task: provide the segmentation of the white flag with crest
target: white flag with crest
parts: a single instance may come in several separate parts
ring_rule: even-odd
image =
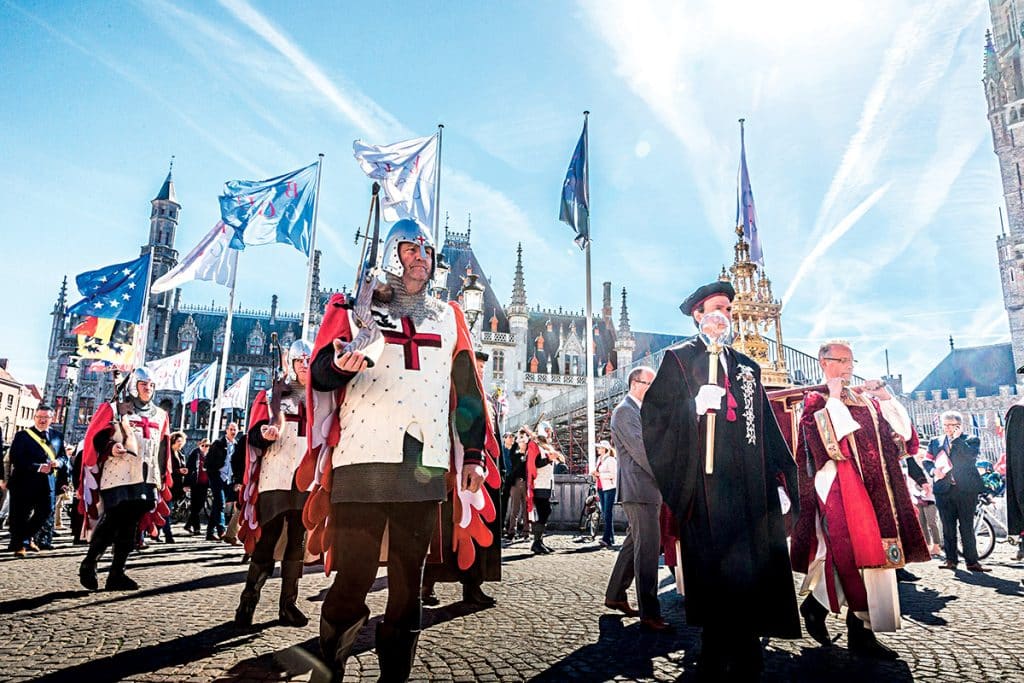
[[[363,171],[371,178],[380,182],[382,190],[381,203],[384,219],[390,223],[405,218],[412,218],[428,229],[432,228],[436,209],[434,199],[437,171],[438,134],[430,136],[403,141],[387,145],[372,145],[356,139],[353,144],[354,155]]]
[[[173,391],[184,391],[187,383],[189,366],[191,357],[191,348],[176,354],[149,362],[144,366],[149,372],[158,390]]]
[[[224,410],[233,408],[245,410],[248,409],[248,399],[251,371],[247,371],[242,377],[237,380],[227,389],[226,389],[217,402],[219,410]]]
[[[230,287],[234,286],[234,276],[237,265],[238,250],[228,247],[234,232],[222,222],[218,223],[180,263],[154,282],[150,291],[154,294],[174,289],[187,282],[198,280],[211,281]]]

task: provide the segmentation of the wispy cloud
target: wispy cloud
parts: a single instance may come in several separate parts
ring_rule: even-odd
[[[263,39],[289,62],[306,81],[316,89],[337,111],[369,137],[375,140],[386,140],[394,136],[404,137],[413,135],[392,116],[369,98],[351,89],[344,89],[327,76],[321,68],[291,39],[276,27],[261,13],[243,0],[220,0],[220,4],[228,10],[238,20]]]
[[[173,113],[198,134],[214,149],[256,175],[263,175],[264,171],[258,165],[223,143],[219,137],[201,125],[197,121],[166,98],[143,77],[131,70],[127,66],[104,54],[96,48],[88,46],[56,28],[20,6],[7,0],[3,0],[6,5],[12,8],[62,42],[109,69],[154,100],[167,110]]]

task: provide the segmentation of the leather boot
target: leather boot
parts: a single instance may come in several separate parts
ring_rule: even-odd
[[[535,554],[548,554],[552,551],[543,544],[542,540],[546,525],[542,523],[534,523],[532,526],[534,541],[531,547],[531,551]]]
[[[376,644],[380,670],[379,683],[401,683],[408,680],[415,659],[416,649],[420,631],[401,629],[386,622],[382,621],[377,625],[376,636]]]
[[[298,584],[303,572],[303,561],[282,561],[282,581],[279,606],[279,619],[281,624],[286,626],[303,627],[308,624],[308,619],[299,609],[296,603],[298,596]]]
[[[111,563],[105,587],[107,591],[138,590],[138,584],[124,573],[126,563],[134,542],[134,526],[130,537],[127,533],[121,533],[114,543]]]
[[[874,633],[868,628],[866,624],[850,610],[847,616],[849,650],[857,654],[882,660],[894,660],[900,656],[893,650],[878,642]]]
[[[808,595],[801,605],[799,610],[804,619],[805,626],[808,633],[815,641],[824,646],[830,646],[832,642],[826,626],[826,620],[828,613],[828,609],[821,605],[813,595]]]
[[[235,614],[234,625],[244,628],[251,627],[256,607],[259,601],[261,590],[273,571],[273,562],[262,564],[251,562],[249,566],[244,589],[240,597],[240,601]]]
[[[321,613],[319,643],[324,661],[332,671],[332,681],[342,681],[346,662],[352,651],[363,627],[368,620],[369,614],[368,610],[354,622],[344,625],[336,625],[328,621]]]

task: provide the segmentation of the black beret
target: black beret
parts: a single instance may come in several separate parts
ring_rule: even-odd
[[[477,350],[479,351],[475,351],[475,358],[480,361],[485,361],[489,360],[489,354],[485,352]]]
[[[702,286],[697,289],[682,302],[680,309],[684,315],[691,316],[695,308],[712,296],[719,295],[726,295],[731,302],[735,296],[735,291],[731,283],[719,280]]]

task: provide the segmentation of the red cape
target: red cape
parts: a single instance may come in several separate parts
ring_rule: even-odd
[[[303,489],[312,488],[303,512],[304,523],[309,532],[306,550],[315,555],[323,555],[326,575],[332,571],[334,550],[332,546],[331,511],[332,450],[340,442],[340,428],[336,410],[344,399],[345,389],[329,392],[314,392],[311,381],[307,387],[307,434],[309,449],[295,476],[298,484]],[[475,560],[475,543],[487,548],[495,539],[485,523],[495,518],[496,510],[487,495],[483,509],[471,508],[469,524],[463,528],[458,523],[462,515],[462,504],[456,494],[453,498],[453,516],[452,551],[458,554],[458,565],[466,570]],[[328,302],[311,357],[315,359],[323,348],[332,346],[334,340],[351,341],[353,336],[344,294],[334,294]],[[495,488],[500,486],[500,476],[497,466],[497,455],[500,451],[489,420],[485,420],[486,428],[483,458],[487,472],[486,483]],[[454,302],[449,302],[455,315],[457,335],[453,359],[464,353],[469,354],[471,365],[475,367],[471,337],[460,307]],[[486,399],[478,372],[475,377],[482,402]],[[449,471],[455,474],[456,466],[453,453]],[[455,405],[455,386],[451,390],[451,406]]]
[[[261,528],[258,516],[258,483],[263,450],[252,446],[251,439],[246,438],[246,463],[242,487],[239,492],[240,518],[238,537],[242,542],[247,554],[252,554],[261,535]],[[249,425],[255,425],[262,421],[269,420],[269,409],[266,391],[262,389],[256,396],[249,412]]]

